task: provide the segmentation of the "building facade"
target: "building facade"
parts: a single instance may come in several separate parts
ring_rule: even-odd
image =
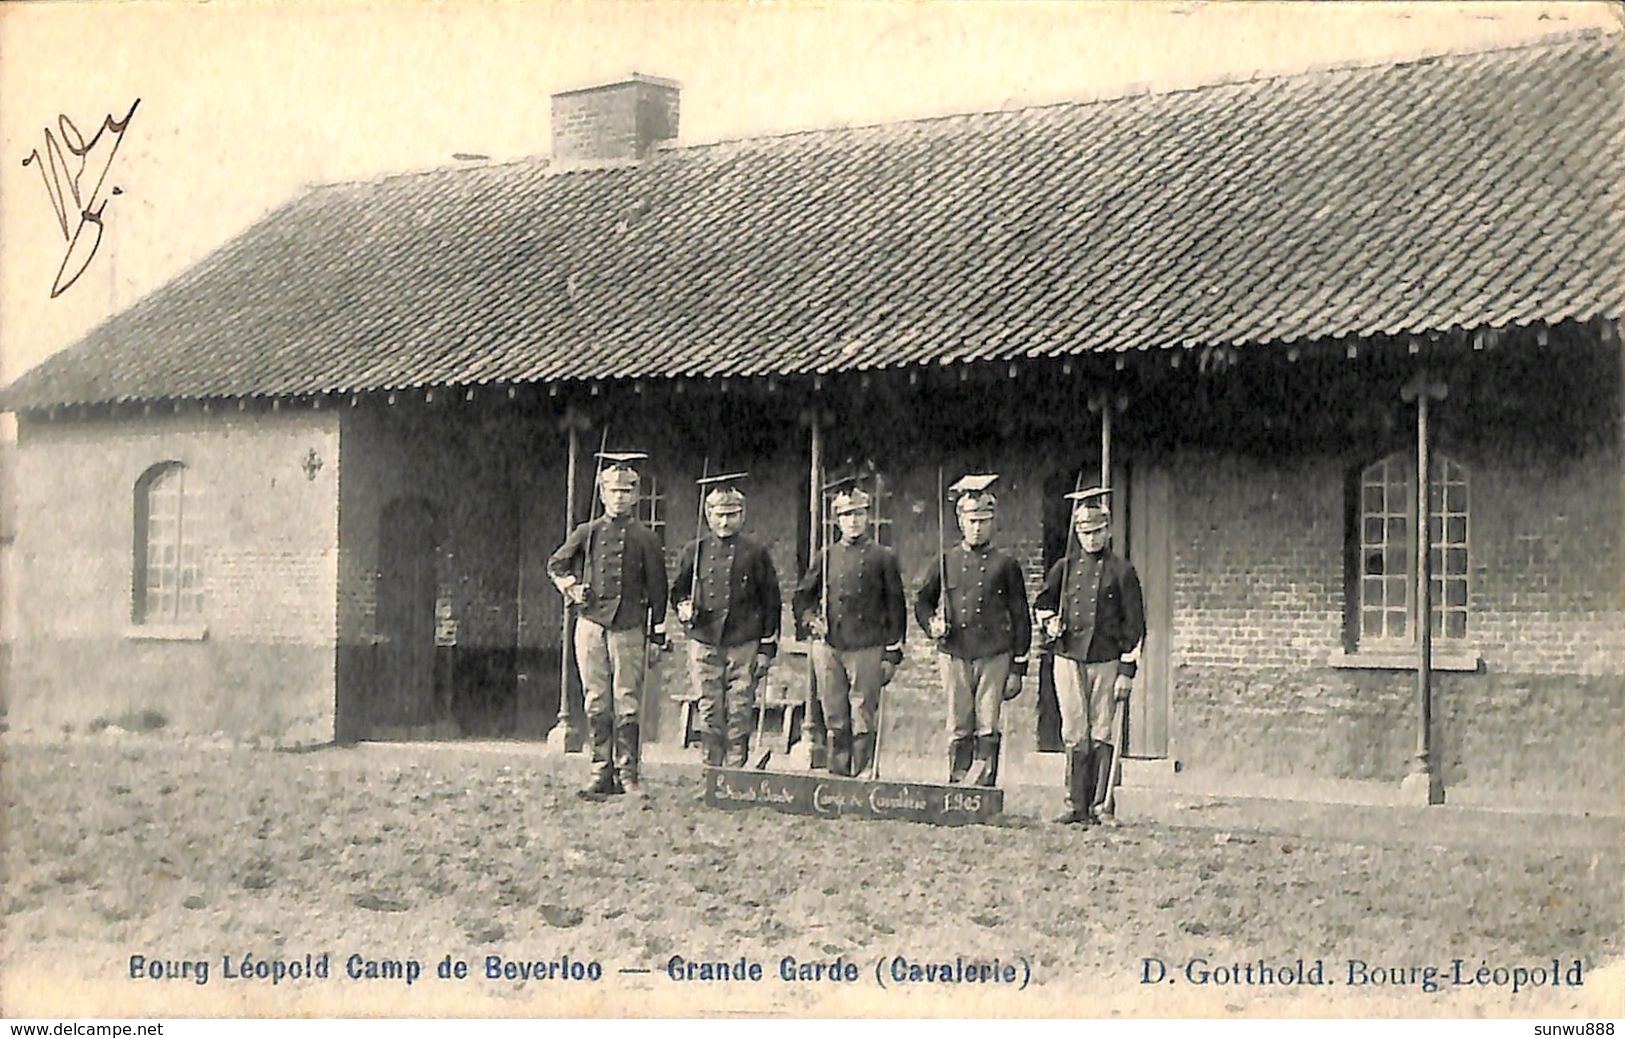
[[[898,550],[912,594],[938,546],[939,476],[1001,472],[999,542],[1022,558],[1031,589],[1066,544],[1064,492],[1107,476],[1115,489],[1114,540],[1141,572],[1150,631],[1129,713],[1129,756],[1196,775],[1398,781],[1414,765],[1427,698],[1429,763],[1446,786],[1514,797],[1618,794],[1625,709],[1619,227],[1621,126],[1607,99],[1622,77],[1615,38],[1588,36],[1502,51],[1033,110],[683,149],[658,144],[677,129],[676,85],[653,79],[563,96],[571,150],[555,162],[436,173],[316,190],[5,391],[19,417],[16,639],[7,684],[13,724],[81,726],[154,712],[176,727],[295,743],[454,736],[547,737],[575,694],[560,599],[544,572],[545,557],[591,509],[591,454],[601,446],[653,455],[639,511],[675,553],[694,532],[701,472],[751,470],[750,529],[770,546],[787,592],[820,535],[816,486],[834,473],[865,472],[877,499],[879,536]],[[925,636],[911,629],[905,665],[887,695],[883,743],[902,756],[941,757],[946,713]],[[1005,727],[1017,759],[1059,744],[1047,664],[1035,668]],[[680,654],[653,690],[655,738],[679,741]],[[1420,689],[1417,551],[1427,528],[1429,681]],[[794,640],[773,680],[792,699],[807,685]],[[590,123],[599,107],[620,152],[594,159]],[[305,251],[344,256],[275,288]],[[113,341],[159,343],[152,363],[130,363]],[[1427,517],[1418,510],[1418,445],[1429,453]],[[527,223],[495,216],[511,198],[529,199]],[[1522,137],[1495,131],[1515,109]]]

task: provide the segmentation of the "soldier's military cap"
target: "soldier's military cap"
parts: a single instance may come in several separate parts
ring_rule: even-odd
[[[999,478],[997,474],[965,475],[948,488],[950,492],[957,495],[956,510],[962,517],[974,519],[990,519],[994,517],[996,498],[990,488]]]
[[[704,503],[707,508],[718,513],[726,514],[743,512],[745,497],[740,485],[749,473],[739,472],[702,478],[696,481],[704,495]]]
[[[871,502],[870,495],[862,489],[860,476],[849,476],[827,484],[824,488],[825,492],[832,495],[831,506],[832,514],[836,516],[867,509]]]
[[[1073,519],[1074,524],[1086,532],[1107,528],[1110,524],[1110,511],[1108,500],[1111,490],[1105,487],[1095,487],[1070,493],[1065,498],[1074,502]]]
[[[601,486],[608,489],[637,490],[640,478],[633,464],[648,459],[647,453],[635,452],[599,452],[594,455],[599,461],[599,481]]]

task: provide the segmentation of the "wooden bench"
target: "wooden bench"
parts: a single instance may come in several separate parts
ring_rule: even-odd
[[[808,644],[787,638],[783,640],[774,666],[758,690],[757,703],[757,727],[763,735],[763,749],[770,748],[779,753],[787,753],[800,736],[801,719],[813,687]],[[765,738],[769,730],[775,733],[770,746]],[[776,723],[770,726],[769,717],[776,713]]]
[[[681,739],[680,748],[685,749],[698,744],[701,740],[698,725],[699,698],[693,692],[691,683],[685,680],[682,686],[682,691],[670,693],[669,701],[681,705]]]

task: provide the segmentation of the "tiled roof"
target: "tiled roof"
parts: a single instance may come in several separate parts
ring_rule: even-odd
[[[440,171],[316,189],[279,209],[196,266],[17,381],[4,400],[12,408],[126,399],[338,392],[421,386],[596,378],[786,374],[1207,345],[1251,345],[1619,316],[1624,276],[1625,73],[1617,35],[1593,35],[1376,67],[1327,70],[1167,93],[670,149],[638,165],[553,172],[542,161]]]

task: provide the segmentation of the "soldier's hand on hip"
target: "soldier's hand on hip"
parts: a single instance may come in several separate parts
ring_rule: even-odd
[[[1115,678],[1114,685],[1114,692],[1116,700],[1124,700],[1128,699],[1131,693],[1133,679],[1126,675],[1120,674]]]
[[[565,597],[571,603],[577,605],[586,605],[588,598],[588,587],[583,583],[577,583],[569,586],[565,591]]]
[[[933,639],[940,639],[945,637],[949,630],[947,621],[940,615],[932,615],[928,623],[928,630],[929,636]]]
[[[692,623],[694,615],[694,609],[692,601],[686,599],[677,603],[676,612],[679,621],[685,624]]]
[[[889,685],[895,675],[897,668],[897,664],[889,661],[883,661],[881,664],[881,686]]]

